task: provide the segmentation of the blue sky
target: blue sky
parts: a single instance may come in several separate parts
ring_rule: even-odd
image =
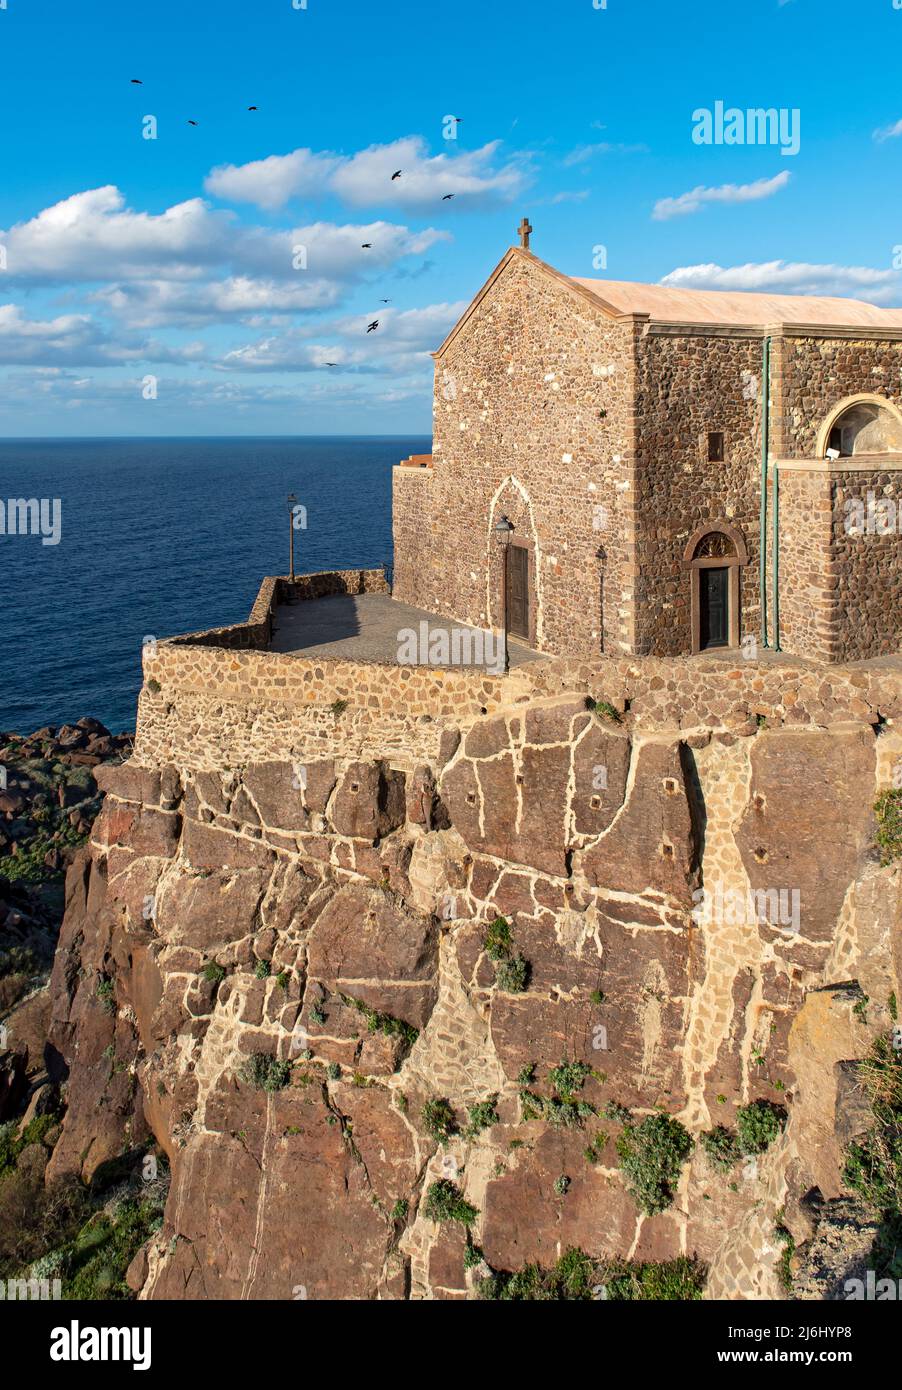
[[[902,9],[889,0],[749,0],[745,3],[594,0],[391,0],[252,0],[157,0],[151,5],[10,0],[0,10],[2,161],[0,200],[0,435],[428,433],[433,350],[507,248],[524,211],[535,227],[532,250],[568,274],[702,286],[834,293],[902,305],[902,272],[892,268],[902,231],[900,194]],[[798,110],[801,149],[786,156],[778,144],[700,145],[692,139],[694,111],[726,107]],[[448,114],[461,117],[456,141],[443,138]],[[146,116],[156,121],[156,139],[143,139]],[[592,263],[604,246],[606,269]]]

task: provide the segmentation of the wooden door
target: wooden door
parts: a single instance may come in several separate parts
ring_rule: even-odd
[[[703,567],[699,569],[700,599],[700,649],[705,649],[729,646],[729,569],[725,567]]]
[[[513,635],[529,641],[530,636],[529,589],[529,552],[525,546],[511,545],[507,548],[508,631]]]

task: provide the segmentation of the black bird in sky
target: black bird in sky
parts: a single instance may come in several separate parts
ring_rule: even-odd
[[[443,200],[444,201],[452,199],[455,195],[453,193],[451,194],[443,195],[442,201]]]
[[[381,301],[382,303],[387,304],[391,302],[391,300],[387,298],[383,298]]]
[[[258,109],[256,105],[254,105],[247,107],[248,111],[257,111],[257,108]]]
[[[362,244],[361,245],[361,249],[371,249],[373,244],[369,243],[364,243]]]
[[[369,333],[376,330],[379,325],[378,319],[370,323],[367,328],[366,332]]]
[[[136,85],[143,85],[142,80],[138,79],[131,79],[131,84]]]
[[[189,119],[187,123],[192,126],[197,126],[198,124],[196,121]]]
[[[397,170],[391,177],[391,182],[400,178],[402,174],[402,170]]]
[[[334,367],[338,365],[337,363],[333,362],[327,362],[324,364],[328,367]]]

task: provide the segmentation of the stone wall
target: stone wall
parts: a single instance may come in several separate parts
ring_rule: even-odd
[[[902,405],[902,341],[882,340],[877,336],[871,338],[806,336],[788,332],[775,339],[780,370],[780,406],[772,422],[772,446],[776,457],[813,458],[819,428],[832,409],[846,398],[861,393],[872,393]]]
[[[515,251],[504,262],[436,359],[433,466],[394,470],[396,595],[449,618],[482,626],[500,625],[501,557],[491,526],[503,511],[529,550],[535,613],[530,642],[555,654],[682,654],[691,650],[691,576],[683,553],[696,530],[719,521],[739,530],[748,558],[740,574],[740,633],[763,638],[759,574],[763,338],[771,336],[769,461],[812,458],[819,428],[842,399],[865,392],[902,402],[902,342],[834,330],[829,338],[795,330],[658,324],[636,315],[612,321],[581,291],[525,252]],[[831,662],[899,650],[897,605],[898,536],[881,546],[851,548],[834,532],[833,554],[823,555],[821,525],[793,507],[806,485],[787,481],[787,508],[781,515],[781,606],[787,622],[781,635],[783,648]],[[708,462],[708,433],[724,434],[724,460]],[[768,531],[768,586],[773,589],[773,555]]]
[[[805,469],[779,469],[780,556],[779,561],[781,646],[785,649],[826,663],[857,661],[898,653],[902,645],[902,472],[898,468],[822,466]]]
[[[876,721],[899,710],[897,679],[893,672],[829,670],[793,662],[726,661],[714,658],[552,658],[515,668],[504,678],[477,670],[314,659],[282,653],[232,649],[177,639],[144,650],[145,684],[140,694],[135,758],[149,765],[169,761],[200,768],[229,768],[263,756],[297,759],[309,745],[323,756],[390,757],[407,768],[435,758],[446,730],[529,700],[567,696],[604,701],[636,715],[648,729],[687,727],[731,730],[760,716],[772,723],[827,725],[845,719]],[[786,622],[805,641],[792,607]],[[798,609],[800,620],[815,612],[810,599]]]
[[[143,704],[135,758],[102,774],[107,798],[87,860],[74,869],[54,980],[54,1040],[72,1066],[69,1111],[49,1176],[87,1175],[146,1124],[169,1156],[174,1174],[164,1225],[129,1274],[147,1298],[398,1298],[470,1299],[484,1267],[466,1268],[464,1229],[426,1215],[428,1187],[449,1176],[476,1211],[472,1239],[496,1271],[551,1264],[571,1245],[599,1259],[665,1260],[689,1253],[707,1264],[709,1297],[780,1298],[778,1221],[804,1240],[803,1198],[815,1182],[826,1200],[842,1195],[842,1146],[861,1114],[842,1106],[835,1064],[861,1055],[889,1024],[898,871],[878,865],[871,806],[902,754],[899,677],[782,665],[620,660],[540,663],[493,683],[494,707],[443,715],[443,735],[426,760],[325,751],[291,709],[294,757],[283,757],[278,729],[269,748],[202,747],[203,727],[183,733],[171,761],[154,755]],[[683,1123],[696,1144],[664,1211],[644,1216],[623,1177],[615,1145],[622,1123],[605,1105],[627,1106],[637,1121],[662,1109]],[[698,1136],[756,1098],[787,1108],[789,1127],[764,1155],[720,1173],[707,1160]],[[699,884],[710,893],[798,892],[798,921],[699,918],[693,910]],[[502,913],[528,969],[522,988],[510,988],[486,948],[486,928]],[[579,1123],[555,1124],[553,1069],[565,1062],[585,1067]],[[255,1090],[245,1068],[254,1053],[285,1064],[284,1086]],[[106,1086],[127,1068],[137,1083],[136,1115],[108,1103]],[[447,1099],[455,1125],[440,1143],[425,1122],[424,1104]],[[261,663],[268,654],[202,649],[202,659]],[[474,1132],[468,1107],[492,1100],[495,1121]],[[581,691],[620,706],[620,719],[590,713]],[[95,989],[98,973],[114,982],[115,1010],[105,1011]],[[200,695],[169,688],[174,706]],[[225,724],[239,701],[226,699],[218,716]]]
[[[877,657],[902,650],[902,470],[869,469],[832,472],[832,532],[831,573],[834,578],[831,616],[833,632],[830,654],[831,660],[846,661]]]
[[[696,530],[715,521],[726,522],[743,533],[749,559],[741,574],[741,633],[760,632],[758,563],[761,436],[762,348],[760,334],[696,331],[651,331],[640,340],[636,406],[639,448],[636,485],[638,577],[636,581],[638,651],[674,656],[691,650],[690,611],[690,575],[684,563],[685,547]],[[708,432],[724,434],[724,462],[708,463]]]
[[[563,292],[526,252],[509,260],[490,290],[436,361],[432,470],[398,469],[395,473],[395,596],[457,620],[480,626],[500,626],[500,551],[491,529],[502,512],[514,523],[516,536],[529,544],[535,603],[534,643],[548,652],[622,651],[633,646],[632,498],[633,424],[631,411],[634,327],[631,322],[613,323],[585,295]]]

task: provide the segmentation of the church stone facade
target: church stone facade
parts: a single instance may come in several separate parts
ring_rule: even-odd
[[[821,661],[848,661],[896,653],[902,643],[902,313],[846,299],[696,291],[567,277],[538,259],[524,245],[510,249],[435,355],[433,454],[408,459],[394,470],[394,595],[449,620],[496,628],[502,624],[502,564],[507,566],[508,623],[513,635],[543,652],[591,657],[601,654],[677,656],[754,641]],[[494,528],[503,515],[514,525],[507,552]]]

